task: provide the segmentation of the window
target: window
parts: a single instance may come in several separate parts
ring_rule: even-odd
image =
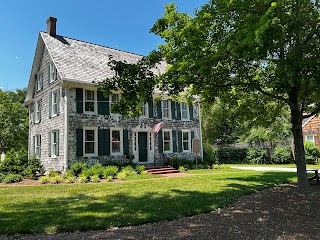
[[[39,158],[41,154],[41,135],[35,135],[35,139],[34,141],[35,145],[34,148],[34,152],[37,158]]]
[[[122,139],[122,129],[111,129],[111,155],[121,155],[123,154]]]
[[[95,112],[96,106],[95,108],[96,102],[96,91],[92,90],[85,90],[84,88],[84,112],[87,113],[95,113]]]
[[[59,131],[57,130],[53,130],[52,132],[51,130],[50,136],[51,140],[50,138],[50,155],[51,157],[55,157],[59,155]]]
[[[314,135],[310,134],[311,135],[306,135],[305,139],[306,137],[306,141],[309,141],[314,143],[315,142],[314,137]]]
[[[57,116],[58,114],[58,91],[54,91],[53,93],[52,91],[52,104],[51,108],[52,114],[51,112],[51,117]]]
[[[41,90],[43,87],[43,75],[40,71],[36,76],[36,81],[37,91]]]
[[[163,152],[168,153],[172,152],[172,134],[171,130],[163,130]]]
[[[120,95],[116,93],[112,94],[110,96],[110,113],[115,115],[117,113],[112,113],[112,108],[113,104],[119,101],[120,97]]]
[[[189,111],[188,107],[185,102],[181,102],[180,107],[181,105],[181,120],[189,120]]]
[[[35,123],[39,123],[41,120],[41,106],[40,101],[39,101],[35,103]]]
[[[190,131],[188,130],[182,130],[182,144],[183,152],[190,152],[191,150],[191,146]]]
[[[57,71],[54,64],[52,63],[50,63],[49,66],[49,82],[52,82],[56,80],[57,78]]]
[[[84,156],[96,156],[97,154],[97,128],[85,128],[84,131]]]
[[[171,118],[170,113],[170,101],[168,100],[162,100],[162,118],[164,118],[165,120],[165,118],[169,119]]]
[[[142,102],[141,105],[141,111],[142,109],[141,117],[146,118],[148,117],[148,104],[144,102]]]

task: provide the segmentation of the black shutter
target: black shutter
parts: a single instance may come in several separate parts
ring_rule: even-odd
[[[178,131],[178,152],[183,152],[182,137],[182,131]]]
[[[194,105],[190,104],[189,109],[190,116],[190,120],[193,120],[193,106]]]
[[[107,147],[108,149],[107,142],[107,130],[105,129],[98,129],[98,155],[101,156],[108,155],[107,152]]]
[[[99,91],[97,92],[98,108],[98,114],[105,115],[110,115],[109,104],[108,99],[110,98],[106,98],[103,93],[104,92]]]
[[[162,131],[161,129],[158,133],[158,145],[159,153],[163,153],[163,140],[162,135]]]
[[[128,130],[123,130],[123,147],[124,155],[129,155],[129,143],[128,134]]]
[[[106,154],[109,155],[110,155],[110,129],[106,129],[106,139],[105,137],[106,141],[106,147],[105,145],[106,149]]]
[[[175,119],[180,120],[181,120],[181,106],[179,102],[176,103],[177,113],[177,118]]]
[[[194,139],[195,135],[194,131],[191,131],[191,141],[190,139],[191,143],[191,151],[192,149],[192,140]]]
[[[162,119],[162,114],[161,101],[160,101],[158,102],[157,103],[157,117],[158,119]]]
[[[176,106],[174,101],[171,101],[171,119],[176,119],[176,115],[175,106]]]
[[[56,142],[57,140],[56,147],[56,156],[59,156],[59,130],[56,130]]]
[[[76,129],[76,156],[83,156],[83,129]]]
[[[176,131],[172,131],[173,146],[173,152],[177,152],[177,138],[176,135],[177,137],[177,132]]]
[[[76,88],[76,105],[77,113],[83,113],[83,89],[81,88]]]
[[[148,104],[148,106],[149,118],[153,118],[153,100],[151,100]]]

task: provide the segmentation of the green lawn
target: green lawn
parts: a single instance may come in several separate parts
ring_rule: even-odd
[[[126,226],[171,219],[208,212],[227,205],[233,202],[242,195],[249,194],[258,190],[277,184],[296,180],[295,173],[285,172],[263,172],[245,171],[233,169],[226,169],[222,170],[206,170],[192,171],[190,176],[174,178],[165,178],[147,179],[130,181],[92,184],[53,185],[31,186],[0,186],[0,234],[31,233],[45,232],[49,233],[82,230],[92,230],[103,229],[113,226]]]
[[[260,164],[256,165],[252,164],[228,164],[228,166],[245,166],[252,167],[256,166],[259,167],[271,167],[288,168],[296,168],[296,165],[294,164]],[[320,164],[315,165],[313,164],[308,164],[306,165],[307,169],[320,169]]]

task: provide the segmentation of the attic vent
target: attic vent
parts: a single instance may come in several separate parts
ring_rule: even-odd
[[[56,35],[56,26],[57,18],[51,17],[50,17],[46,20],[47,26],[47,32],[50,36],[55,37]]]

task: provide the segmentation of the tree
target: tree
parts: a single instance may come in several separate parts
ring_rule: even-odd
[[[0,153],[5,150],[13,149],[16,150],[28,146],[28,110],[22,104],[24,100],[25,93],[25,89],[19,90],[19,88],[16,92],[12,91],[0,91]]]
[[[275,102],[287,105],[290,109],[291,120],[298,177],[298,189],[302,192],[309,191],[306,171],[305,156],[302,135],[302,120],[306,115],[317,114],[320,110],[320,66],[318,62],[320,53],[319,12],[319,2],[310,0],[218,0],[211,0],[196,11],[194,17],[177,11],[177,7],[173,4],[167,5],[163,17],[157,20],[151,31],[164,39],[164,43],[159,46],[158,54],[152,53],[160,58],[164,58],[169,65],[166,72],[160,76],[152,76],[153,82],[162,89],[166,89],[172,94],[176,94],[188,88],[190,93],[201,95],[202,101],[210,102],[217,96],[224,100],[234,101],[233,97],[238,95],[242,96],[247,94],[258,103],[249,104],[247,109],[255,114],[259,113],[259,107],[264,103]],[[122,74],[125,69],[129,69],[132,64],[126,64],[116,71],[118,78],[127,77]],[[137,71],[141,80],[146,70],[142,69]]]

